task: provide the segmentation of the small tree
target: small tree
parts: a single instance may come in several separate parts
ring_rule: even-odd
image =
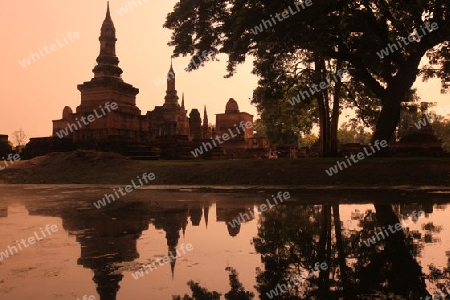
[[[352,119],[349,123],[345,122],[341,124],[338,133],[338,139],[341,144],[354,143],[367,144],[370,142],[372,134],[365,131],[365,127],[358,123],[356,119]]]
[[[15,131],[13,133],[13,138],[15,145],[16,146],[20,147],[20,146],[24,145],[27,137],[24,132],[22,128],[19,129],[21,130]]]
[[[316,135],[312,134],[308,134],[301,138],[299,145],[302,147],[308,147],[309,149],[317,142],[319,138]]]

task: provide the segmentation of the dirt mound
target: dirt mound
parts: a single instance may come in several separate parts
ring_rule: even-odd
[[[88,181],[92,181],[92,183],[99,183],[102,181],[97,178],[87,178],[103,172],[107,172],[114,166],[123,166],[128,160],[128,158],[116,153],[109,152],[85,151],[78,150],[70,152],[59,152],[51,153],[28,160],[20,161],[8,167],[0,173],[0,182],[7,183],[56,183],[67,182],[80,183]],[[87,173],[83,170],[89,170]]]

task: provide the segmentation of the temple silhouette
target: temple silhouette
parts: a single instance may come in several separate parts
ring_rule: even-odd
[[[163,105],[157,107],[143,115],[136,104],[136,97],[140,90],[122,79],[123,70],[119,66],[119,59],[116,54],[116,30],[111,16],[108,1],[106,15],[101,27],[99,40],[100,44],[100,52],[96,60],[97,64],[93,69],[94,76],[91,80],[78,85],[77,87],[81,94],[81,102],[74,112],[68,105],[63,108],[61,119],[53,120],[53,130],[51,138],[31,138],[24,152],[26,158],[43,155],[53,151],[70,151],[76,149],[92,149],[102,151],[114,151],[136,159],[195,159],[191,151],[200,145],[236,126],[242,121],[250,121],[253,125],[253,115],[239,111],[237,102],[231,98],[226,105],[225,113],[216,115],[216,127],[209,126],[206,104],[203,113],[203,121],[198,109],[193,108],[189,114],[185,108],[185,99],[183,93],[180,105],[176,84],[176,76],[171,63],[167,75],[167,87]],[[265,139],[253,137],[253,127],[229,141],[202,155],[198,158],[222,158],[255,157],[264,153]]]
[[[80,244],[81,254],[77,260],[77,264],[92,270],[94,274],[92,279],[97,286],[97,290],[101,300],[114,300],[120,288],[120,283],[123,278],[122,270],[118,266],[125,262],[132,262],[140,257],[137,248],[137,242],[143,231],[147,231],[152,224],[155,229],[164,231],[167,244],[167,254],[170,258],[170,252],[174,253],[181,242],[180,237],[185,235],[187,225],[198,226],[203,218],[207,228],[209,216],[209,210],[212,204],[208,199],[201,202],[175,206],[171,204],[154,205],[154,203],[134,202],[128,203],[120,207],[100,211],[95,209],[81,210],[74,214],[72,205],[68,203],[57,207],[48,207],[42,203],[26,203],[25,206],[30,215],[57,217],[61,218],[63,227],[68,234],[76,237],[76,241]],[[248,209],[249,204],[236,205],[222,204],[216,207],[217,222],[224,222],[239,217],[239,212],[244,212]],[[230,236],[235,236],[239,233],[240,227],[230,230],[229,226],[224,224],[224,230],[227,230]],[[171,258],[170,265],[173,280],[175,275],[176,259]],[[7,206],[1,208],[3,217],[7,217]]]

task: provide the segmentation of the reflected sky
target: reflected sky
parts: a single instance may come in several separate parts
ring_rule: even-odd
[[[230,290],[226,267],[233,267],[246,291],[254,292],[256,299],[269,299],[266,293],[291,276],[309,268],[317,261],[327,261],[331,267],[329,273],[321,272],[303,284],[294,287],[276,299],[284,299],[373,299],[377,294],[395,294],[401,299],[420,299],[448,282],[450,235],[447,228],[448,214],[445,195],[430,194],[423,204],[392,204],[349,203],[343,195],[340,205],[330,205],[329,196],[319,196],[324,200],[310,203],[311,195],[302,197],[301,193],[261,214],[256,209],[270,197],[270,191],[208,193],[204,192],[137,190],[120,200],[98,209],[92,203],[109,191],[109,187],[69,187],[55,186],[16,188],[4,185],[0,202],[0,253],[33,235],[46,225],[57,225],[59,230],[7,257],[0,262],[0,299],[81,299],[85,295],[94,295],[96,299],[172,299],[172,295],[192,294],[186,282],[192,280],[210,291],[217,291],[223,295]],[[132,275],[143,266],[189,243],[194,247],[177,258],[136,280]],[[367,248],[362,241],[373,235],[384,225],[406,221],[411,224],[400,232]],[[234,228],[230,223],[246,214],[255,215]],[[414,222],[411,217],[412,211],[424,211],[425,215]],[[425,284],[403,284],[409,277]],[[434,278],[430,281],[430,265],[435,267]],[[367,273],[374,275],[368,280]],[[381,282],[373,283],[374,277]],[[412,253],[410,260],[406,252]]]

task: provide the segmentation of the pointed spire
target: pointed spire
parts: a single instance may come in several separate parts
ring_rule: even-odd
[[[178,255],[176,248],[174,246],[173,248],[169,247],[168,253],[168,257],[170,257],[170,262],[172,277],[172,281],[174,278],[174,272],[176,261],[176,257],[177,259]]]
[[[167,91],[171,91],[175,90],[175,73],[173,69],[172,61],[172,57],[171,60],[170,68],[167,75]]]
[[[186,213],[186,218],[184,220],[181,225],[182,229],[183,240],[185,239],[186,229],[188,224],[188,220],[189,212]]]
[[[173,60],[171,56],[171,62],[169,72],[173,72],[174,74],[173,69]]]
[[[184,100],[184,91],[182,94],[182,101],[181,108],[184,109],[185,109]]]
[[[172,280],[174,279],[174,272],[176,261],[176,259],[172,259],[170,264],[171,266]]]
[[[167,78],[168,82],[168,87],[169,85],[169,80],[170,82],[173,78],[173,83],[175,83],[175,73],[173,69],[172,58],[171,59],[170,68],[168,72]],[[168,88],[169,90],[169,87]]]
[[[101,36],[110,36],[115,38],[115,28],[110,14],[109,1],[107,3],[107,9],[105,18],[102,25],[101,32]]]
[[[207,206],[204,206],[204,216],[206,227],[207,228],[208,228],[209,212],[209,205],[205,205]]]
[[[94,67],[93,71],[95,75],[95,78],[100,77],[111,77],[120,78],[123,72],[119,66],[118,67],[119,60],[116,55],[115,49],[115,45],[117,40],[115,34],[115,29],[110,13],[109,4],[109,0],[107,4],[107,9],[105,18],[101,27],[101,33],[99,38],[100,44],[100,53],[97,59],[97,66]]]
[[[175,73],[173,69],[172,61],[172,57],[169,71],[167,75],[167,87],[164,106],[175,106],[180,107],[178,103],[178,99],[177,92],[175,88]]]
[[[203,127],[208,127],[208,118],[207,114],[206,105],[204,107],[203,125]]]
[[[110,17],[110,12],[109,1],[107,1],[107,9],[106,16],[105,20],[108,20],[112,22],[111,15]]]
[[[206,106],[205,104],[204,109],[203,123],[202,128],[202,138],[205,139],[209,139],[211,136],[211,131],[208,124],[209,124],[208,120],[207,109],[206,111]]]

